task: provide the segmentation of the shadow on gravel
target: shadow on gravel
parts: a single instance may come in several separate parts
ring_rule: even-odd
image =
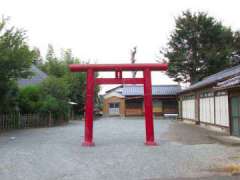
[[[176,121],[170,125],[169,130],[169,131],[164,134],[163,137],[164,139],[177,142],[183,144],[191,145],[204,144],[213,144],[219,142],[211,138],[208,137],[213,136],[222,136],[227,134],[219,132],[208,130],[202,127],[196,125],[183,123],[178,121]]]

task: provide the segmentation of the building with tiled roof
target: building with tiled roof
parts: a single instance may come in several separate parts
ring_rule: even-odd
[[[38,68],[34,65],[32,65],[30,70],[32,70],[30,71],[34,74],[33,75],[29,77],[24,79],[24,78],[18,80],[17,82],[19,87],[24,87],[30,85],[36,85],[40,83],[49,76],[47,74],[43,72]]]
[[[144,115],[144,92],[143,85],[121,85],[106,92],[106,93],[103,97],[103,111],[104,115],[111,115],[132,116],[140,116]],[[182,88],[178,85],[152,85],[153,105],[153,113],[156,115],[173,114],[177,114],[178,112],[177,104],[176,95]]]
[[[175,94],[181,91],[181,87],[178,85],[153,85],[152,88],[152,95],[163,95],[161,96],[168,95],[177,95]],[[125,85],[123,89],[122,90],[122,94],[125,96],[133,96],[140,95],[140,96],[144,95],[143,85]]]
[[[225,130],[231,135],[240,136],[240,65],[239,65],[229,68],[207,77],[200,81],[183,90],[178,93],[179,101],[179,118],[185,121],[191,121],[197,124],[212,126]]]

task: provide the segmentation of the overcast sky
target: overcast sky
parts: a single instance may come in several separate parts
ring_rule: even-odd
[[[81,59],[99,63],[129,63],[130,55],[130,49],[134,46],[138,46],[138,51],[136,57],[138,63],[153,63],[161,56],[159,50],[165,47],[170,34],[174,28],[174,18],[181,14],[181,12],[188,9],[194,11],[203,11],[207,12],[218,20],[222,21],[224,25],[231,26],[234,31],[240,29],[240,0],[157,0],[20,0],[0,0],[0,14],[11,17],[11,24],[27,30],[28,40],[31,46],[39,47],[44,56],[49,42],[59,51],[62,48],[71,48],[75,56],[77,56]],[[165,76],[158,73],[153,73],[153,84],[170,84],[174,82]],[[101,76],[107,76],[101,73]]]

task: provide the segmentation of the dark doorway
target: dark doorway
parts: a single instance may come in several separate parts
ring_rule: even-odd
[[[235,96],[231,97],[231,134],[235,136],[240,136],[240,96]]]

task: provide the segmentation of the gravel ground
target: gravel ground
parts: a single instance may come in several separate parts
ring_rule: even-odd
[[[80,146],[83,139],[83,122],[77,121],[72,121],[69,125],[58,127],[21,130],[16,130],[0,134],[0,180],[7,180],[82,180],[108,180],[122,179],[126,180],[131,179],[174,179],[218,176],[222,175],[212,169],[227,163],[238,162],[240,155],[240,147],[232,147],[221,145],[205,137],[205,131],[197,127],[189,128],[189,125],[184,125],[172,120],[155,119],[155,134],[156,142],[160,145],[154,147],[144,146],[145,132],[143,118],[133,118],[123,119],[115,117],[113,118],[103,118],[94,122],[94,139],[96,146],[91,148]],[[230,177],[225,178],[230,180]],[[185,133],[188,131],[192,133]]]

